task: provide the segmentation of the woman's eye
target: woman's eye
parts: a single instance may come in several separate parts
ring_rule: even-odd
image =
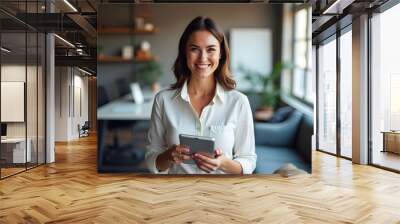
[[[213,48],[208,49],[209,52],[214,52],[216,50]]]
[[[195,51],[199,49],[196,48],[190,48],[190,51]]]

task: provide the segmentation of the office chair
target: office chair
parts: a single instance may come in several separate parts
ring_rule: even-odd
[[[131,142],[127,144],[119,144],[118,133],[122,129],[128,130],[134,137],[132,122],[122,121],[108,120],[105,126],[101,125],[99,127],[99,149],[101,149],[99,153],[103,154],[98,157],[101,159],[100,164],[105,164],[111,166],[115,166],[119,167],[117,171],[123,172],[125,169],[129,170],[129,166],[133,167],[134,165],[139,163],[144,160],[145,149],[139,149],[132,144],[136,142]],[[98,86],[98,105],[102,106],[109,102],[109,98],[107,92],[103,86]],[[105,130],[109,131],[113,137],[113,141],[111,145],[104,143]],[[104,122],[100,122],[100,124],[104,124]],[[133,137],[130,139],[134,139]]]
[[[110,101],[108,95],[104,86],[99,86],[97,89],[97,107],[100,107],[104,105]]]
[[[126,95],[131,93],[130,85],[130,81],[125,78],[121,78],[116,80],[116,84],[118,91],[119,97],[122,97]]]
[[[85,122],[81,127],[78,123],[78,128],[79,138],[82,137],[87,137],[89,134],[90,124],[89,126],[89,121],[85,121]]]

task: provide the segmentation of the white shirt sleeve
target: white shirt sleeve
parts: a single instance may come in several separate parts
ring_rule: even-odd
[[[255,146],[254,127],[252,113],[249,102],[246,96],[243,96],[244,98],[243,102],[239,111],[238,118],[237,126],[235,132],[235,142],[234,149],[233,160],[239,162],[241,165],[243,170],[243,174],[252,174],[256,166],[257,156],[255,152]]]
[[[145,158],[148,169],[153,173],[158,174],[168,174],[169,169],[163,171],[159,171],[156,166],[156,157],[167,149],[164,136],[165,136],[165,128],[162,119],[162,111],[160,103],[160,94],[157,94],[155,97],[152,109],[151,119],[150,122],[150,127],[147,136],[148,143]]]

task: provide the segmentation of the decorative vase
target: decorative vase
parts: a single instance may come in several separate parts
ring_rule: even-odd
[[[255,115],[255,119],[259,121],[266,121],[272,118],[272,117],[274,113],[273,107],[262,106],[257,109]]]
[[[160,89],[161,88],[159,83],[158,82],[154,82],[151,84],[151,88],[153,93],[157,93]]]

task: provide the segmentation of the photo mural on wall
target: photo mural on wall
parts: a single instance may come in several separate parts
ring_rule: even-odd
[[[293,20],[297,11],[302,10],[310,11],[307,5],[277,4],[254,4],[197,4],[103,4],[99,7],[98,24],[98,172],[127,172],[157,174],[264,174],[283,173],[287,175],[311,172],[311,137],[313,133],[313,117],[290,106],[281,99],[281,73],[291,74],[296,68],[296,61],[308,61],[308,53],[300,54],[281,50],[293,46],[294,37],[286,35],[284,26],[295,24],[284,20]],[[228,16],[239,12],[241,17],[233,18]],[[306,47],[312,46],[305,41]],[[115,15],[116,10],[121,13]]]

